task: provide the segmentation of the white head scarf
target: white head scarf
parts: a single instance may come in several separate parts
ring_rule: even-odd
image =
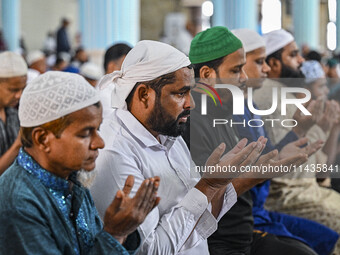
[[[276,30],[263,35],[266,45],[266,55],[268,56],[278,50],[284,47],[290,43],[294,41],[294,38],[290,33],[283,29],[278,29],[280,30]]]
[[[123,63],[120,71],[116,71],[103,77],[98,84],[99,88],[104,88],[113,83],[114,86],[112,94],[112,108],[126,108],[126,103],[125,101],[137,82],[144,82],[153,80],[161,76],[178,70],[191,64],[188,57],[184,54],[170,45],[155,41],[145,40],[137,43],[135,47],[128,53]]]
[[[246,53],[250,52],[259,48],[267,46],[265,44],[265,43],[264,39],[256,32],[252,30],[246,28],[243,28],[239,29],[231,30],[231,31],[234,35],[240,39],[243,45],[245,52]]]
[[[49,71],[32,80],[26,87],[20,99],[19,110],[19,116],[20,126],[25,127],[33,127],[41,125],[60,118],[66,115],[87,107],[99,102],[100,99],[98,91],[94,88],[81,76],[77,74],[57,71]]]

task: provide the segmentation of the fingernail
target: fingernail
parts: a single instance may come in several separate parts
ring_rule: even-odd
[[[148,185],[149,185],[149,180],[146,180],[145,184]]]

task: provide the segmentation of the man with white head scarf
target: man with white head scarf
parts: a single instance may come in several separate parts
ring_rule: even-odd
[[[118,108],[102,126],[101,133],[106,142],[106,146],[100,153],[97,164],[99,170],[91,190],[98,211],[101,216],[112,198],[110,193],[120,189],[126,176],[130,174],[134,175],[137,184],[141,183],[144,179],[154,175],[160,176],[162,183],[159,189],[159,194],[162,199],[158,207],[154,209],[138,229],[142,239],[140,254],[209,254],[206,239],[217,229],[217,222],[230,208],[236,201],[236,193],[230,181],[224,174],[218,178],[209,179],[205,174],[201,180],[197,172],[190,172],[191,157],[184,140],[180,137],[191,110],[194,106],[190,93],[193,83],[193,72],[191,68],[189,59],[182,53],[171,46],[163,43],[152,41],[140,41],[127,55],[120,70],[104,76],[98,86],[105,86],[113,82],[115,87],[112,96],[112,106]],[[240,150],[236,151],[232,160],[226,157],[220,158],[224,151],[226,144],[221,144],[214,152],[210,159],[209,164],[224,166],[231,165],[238,167],[242,164],[253,162],[257,159],[261,143],[252,143],[245,148],[245,140],[238,144]],[[136,189],[132,189],[132,194],[136,193]]]
[[[18,134],[19,128],[19,124],[18,115],[16,107],[17,106],[22,93],[26,85],[27,73],[27,66],[23,58],[16,53],[7,51],[0,54],[0,142],[0,175],[11,165],[17,155],[21,145],[20,138]]]
[[[112,193],[110,205],[104,215],[104,225],[100,220],[89,192],[77,179],[77,171],[89,172],[93,170],[99,149],[104,147],[104,143],[97,131],[102,120],[102,110],[98,91],[94,88],[79,75],[61,72],[47,72],[29,83],[20,100],[19,115],[23,148],[21,148],[18,156],[13,164],[0,178],[0,246],[3,253],[10,254],[122,254],[127,255],[135,252],[139,244],[139,237],[136,228],[159,201],[156,194],[159,183],[158,177],[145,180],[133,198],[129,198],[129,193],[133,185],[133,176],[128,177],[122,191],[117,192],[116,196]],[[126,248],[120,245],[125,242]]]

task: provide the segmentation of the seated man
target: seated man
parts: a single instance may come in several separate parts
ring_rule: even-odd
[[[238,38],[225,27],[217,26],[206,30],[196,35],[191,44],[189,57],[194,66],[195,76],[199,79],[196,93],[192,93],[198,106],[191,114],[190,139],[190,148],[193,159],[197,165],[202,165],[206,160],[211,150],[222,140],[226,141],[230,150],[240,139],[236,129],[239,125],[235,124],[231,125],[232,115],[236,107],[232,105],[237,99],[227,90],[216,85],[226,84],[233,85],[232,89],[243,88],[247,81],[247,75],[244,70],[246,63],[245,52],[249,45],[244,46]],[[210,254],[244,254],[248,255],[263,254],[286,254],[291,253],[297,255],[316,255],[314,251],[304,243],[293,239],[282,238],[273,234],[254,232],[253,203],[250,191],[245,190],[231,210],[226,213],[219,222],[217,231],[208,239]],[[208,89],[212,91],[216,90],[221,99],[221,105],[215,106],[212,100],[206,100],[206,115],[202,115],[199,103],[203,104],[203,100],[200,100],[201,92]],[[235,178],[232,182],[236,190],[239,184],[247,181],[255,183],[259,183],[270,177],[268,174],[263,176],[254,174],[256,178]],[[295,145],[293,154],[306,153],[310,150],[319,148],[318,144],[314,144],[301,149]],[[270,165],[289,166],[285,162],[289,157],[284,157]],[[215,119],[226,120],[230,122],[212,126]],[[242,94],[239,98],[243,101],[242,89],[238,89]],[[330,232],[337,238],[337,234]],[[254,39],[253,34],[249,38]],[[250,133],[251,129],[246,131]]]
[[[114,84],[112,99],[112,104],[117,108],[101,127],[101,133],[106,142],[106,146],[100,153],[97,162],[99,171],[92,186],[91,191],[100,215],[103,216],[106,209],[112,199],[110,194],[123,187],[123,180],[130,174],[134,175],[138,184],[151,176],[158,175],[162,180],[162,184],[159,189],[159,195],[163,198],[157,208],[151,212],[144,222],[138,229],[141,235],[142,243],[140,253],[145,254],[209,254],[206,238],[216,230],[217,222],[230,208],[236,201],[236,193],[232,185],[230,176],[205,175],[200,179],[198,173],[190,172],[191,157],[188,148],[180,136],[191,109],[195,107],[190,94],[193,83],[193,72],[188,58],[182,53],[169,45],[153,41],[141,41],[128,53],[123,63],[121,70],[105,76],[99,86]],[[260,139],[245,147],[246,141],[242,140],[231,153],[220,159],[225,149],[225,144],[220,144],[211,157],[208,165],[233,166],[238,167],[254,163],[260,154],[264,146],[265,140]],[[132,189],[134,195],[137,189]]]
[[[104,216],[104,228],[100,220],[89,192],[77,179],[78,171],[82,170],[85,174],[94,169],[99,149],[104,147],[104,143],[97,131],[102,121],[102,109],[98,92],[79,75],[59,72],[47,72],[30,83],[21,97],[19,112],[19,117],[21,128],[21,139],[23,145],[14,163],[0,178],[0,243],[1,251],[7,254],[131,254],[138,248],[139,236],[135,230],[153,208],[158,204],[159,200],[156,196],[159,181],[159,177],[145,179],[134,198],[128,197],[133,184],[133,176],[128,178],[122,191],[117,192],[115,199],[109,206]],[[120,244],[125,242],[126,249]]]
[[[23,58],[18,54],[11,52],[4,52],[0,54],[0,175],[11,165],[16,157],[21,146],[20,138],[18,134],[19,132],[19,124],[18,115],[16,107],[18,104],[22,92],[26,85],[27,71],[27,66]]]
[[[276,212],[272,212],[265,209],[264,205],[269,193],[270,180],[258,185],[251,189],[253,201],[254,230],[255,229],[289,239],[291,238],[299,240],[307,244],[311,247],[319,254],[330,254],[333,249],[338,238],[338,234],[334,231],[316,222],[302,218]],[[265,61],[266,56],[264,39],[254,31],[247,29],[238,29],[231,31],[242,41],[246,54],[246,62],[244,69],[248,76],[246,86],[255,90],[261,88],[262,84],[270,70],[270,68]],[[272,150],[275,148],[279,150],[279,158],[296,152],[291,141],[297,140],[297,136],[294,131],[298,127],[295,127],[276,145],[271,144],[269,137],[264,152]],[[240,138],[246,138],[250,141],[256,140],[258,136],[263,135],[266,137],[266,131],[263,126],[251,127],[248,125],[236,125]],[[233,119],[239,122],[246,121],[253,119],[261,121],[260,117],[250,111],[247,104],[245,104],[245,115],[233,115]],[[326,95],[328,91],[325,84],[322,83],[312,86],[312,98],[314,98],[313,91],[317,88],[319,92],[318,96]],[[310,68],[312,73],[317,72],[313,75],[319,75],[323,78],[323,73],[321,65],[318,62],[314,61],[318,68]],[[323,151],[321,149],[309,158],[314,157]],[[320,139],[321,137],[316,136],[317,139],[311,139],[308,141],[313,142]],[[303,62],[304,66],[311,61]],[[305,75],[308,80],[308,71]],[[248,95],[245,91],[245,99]],[[302,68],[303,71],[309,68]],[[314,125],[311,130],[317,126]],[[297,141],[295,144],[301,142]]]

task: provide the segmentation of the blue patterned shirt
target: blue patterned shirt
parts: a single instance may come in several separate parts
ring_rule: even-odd
[[[134,253],[139,244],[138,240],[134,243],[130,241],[131,251],[127,251],[118,241],[102,229],[102,225],[88,190],[81,186],[76,179],[76,172],[72,173],[67,180],[56,176],[44,169],[29,155],[22,148],[15,162],[0,178],[0,244],[1,250],[8,254],[130,254]]]

